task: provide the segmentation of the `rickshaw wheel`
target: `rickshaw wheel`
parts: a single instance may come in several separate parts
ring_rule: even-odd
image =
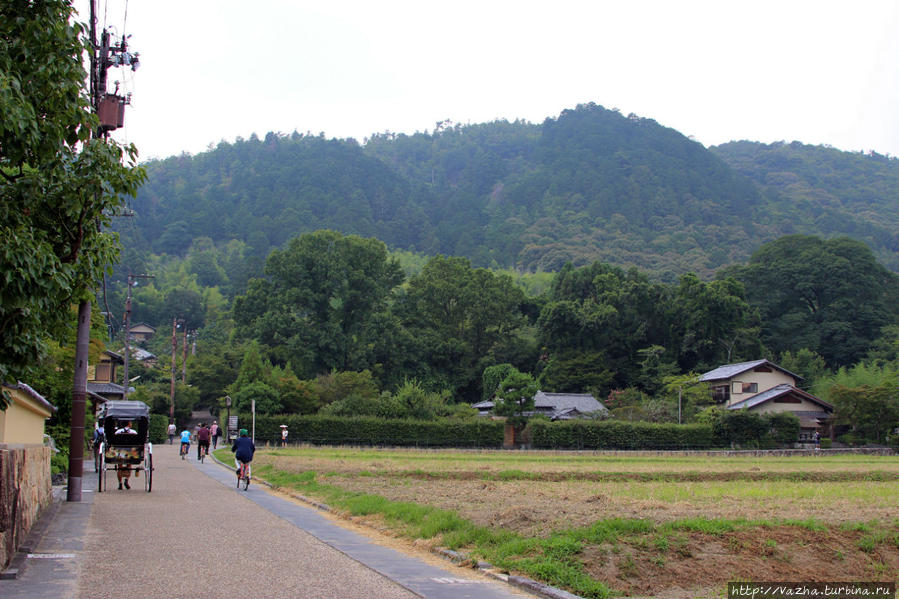
[[[147,492],[151,492],[152,488],[152,471],[153,473],[152,454],[147,452],[145,456],[145,487]]]
[[[97,488],[98,492],[103,492],[104,488],[105,474],[106,469],[104,445],[103,447],[102,443],[99,449],[98,466],[98,486]]]

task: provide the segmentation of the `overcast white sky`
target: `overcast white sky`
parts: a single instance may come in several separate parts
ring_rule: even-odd
[[[538,123],[580,103],[590,102],[655,120],[709,146],[740,139],[828,144],[843,150],[899,154],[899,3],[894,0],[657,1],[547,0],[414,1],[287,0],[98,0],[100,24],[130,35],[130,49],[140,53],[141,67],[137,72],[110,69],[109,81],[120,80],[134,98],[117,138],[137,144],[142,159],[205,151],[211,145],[269,131],[310,133],[360,140],[379,132],[411,133],[434,129],[435,122],[447,119],[464,124],[516,118]],[[86,21],[88,0],[75,0]]]

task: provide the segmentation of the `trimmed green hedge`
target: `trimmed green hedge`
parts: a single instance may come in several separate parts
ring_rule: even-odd
[[[287,424],[289,432],[289,444],[303,443],[329,445],[343,445],[484,448],[500,448],[503,441],[503,423],[487,419],[422,421],[409,419],[393,420],[371,417],[344,418],[340,417],[287,415],[274,416],[256,414],[255,435],[257,443],[279,443],[281,438],[281,424]],[[252,415],[242,413],[239,417],[239,428],[252,429]]]
[[[499,448],[503,445],[504,422],[481,418],[470,420],[391,420],[374,417],[355,417],[351,418],[311,415],[257,415],[255,429],[256,443],[280,443],[280,424],[288,425],[290,444],[387,446],[416,447]],[[533,419],[528,425],[526,433],[534,449],[676,450],[718,448],[727,444],[715,434],[712,426],[696,424],[683,425],[607,420],[600,421],[578,420],[554,422]],[[252,430],[252,417],[248,414],[240,414],[238,427]]]
[[[529,423],[528,429],[533,447],[539,449],[582,449],[649,450],[702,449],[720,447],[724,444],[715,434],[713,427],[708,425],[692,424],[684,425],[608,420],[597,421],[587,420],[576,420],[553,422],[536,420]]]
[[[156,444],[164,443],[167,439],[167,435],[166,433],[169,420],[169,416],[158,414],[151,414],[150,417],[148,434],[150,442]]]

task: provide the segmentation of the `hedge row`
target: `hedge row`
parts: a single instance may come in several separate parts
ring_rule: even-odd
[[[530,436],[532,447],[540,449],[602,449],[647,450],[702,449],[720,447],[725,444],[715,434],[712,426],[695,424],[684,425],[608,420],[599,421],[585,420],[575,420],[555,422],[536,420],[529,423],[526,434]]]
[[[374,417],[344,418],[340,417],[287,415],[275,416],[257,414],[255,422],[255,436],[257,443],[278,443],[281,437],[281,423],[288,426],[290,444],[305,443],[320,445],[408,446],[420,447],[500,448],[503,441],[503,423],[487,419],[422,421],[409,419],[391,420]],[[253,422],[251,414],[241,414],[238,420],[238,427],[250,430]]]
[[[169,419],[168,415],[154,414],[150,414],[148,435],[150,443],[159,444],[167,441],[167,430]]]

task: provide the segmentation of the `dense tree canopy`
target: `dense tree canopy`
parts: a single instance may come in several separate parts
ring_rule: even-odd
[[[899,307],[899,278],[877,262],[869,248],[860,242],[847,238],[825,239],[794,234],[765,245],[754,253],[747,267],[733,270],[737,277],[743,281],[749,302],[759,307],[762,320],[761,341],[775,353],[804,347],[816,352],[832,367],[853,364],[864,356],[885,325],[895,324]]]
[[[343,235],[330,231],[319,231],[292,239],[285,249],[272,251],[266,263],[264,279],[252,279],[246,295],[236,298],[234,306],[234,317],[239,336],[256,340],[268,347],[278,362],[291,363],[296,370],[308,376],[339,370],[359,370],[371,366],[381,331],[373,326],[379,312],[384,311],[391,291],[403,281],[403,274],[396,261],[389,258],[384,244],[376,240]]]
[[[85,49],[82,26],[70,22],[73,11],[69,0],[50,0],[43,2],[4,2],[0,7],[0,129],[0,279],[0,370],[0,381],[16,380],[39,361],[49,339],[75,320],[68,307],[94,288],[106,267],[116,259],[118,247],[115,238],[103,231],[112,210],[122,203],[122,194],[134,194],[142,179],[142,171],[134,165],[136,149],[89,137],[97,122],[91,111],[82,59]]]
[[[374,135],[362,146],[351,140],[326,140],[322,136],[273,134],[225,143],[196,156],[178,156],[147,164],[150,178],[134,202],[136,218],[121,230],[129,244],[147,251],[183,255],[191,249],[191,238],[208,237],[218,245],[237,240],[259,259],[295,235],[320,229],[377,238],[394,248],[469,258],[474,265],[556,271],[569,261],[579,267],[598,261],[625,267],[633,266],[668,283],[687,271],[709,280],[720,267],[744,262],[759,244],[790,233],[846,235],[866,241],[889,268],[899,266],[899,220],[887,215],[899,175],[899,160],[799,145],[730,144],[709,150],[676,131],[647,119],[586,103],[539,124],[501,121],[468,125],[441,123],[430,133]],[[202,276],[221,277],[215,268]]]

